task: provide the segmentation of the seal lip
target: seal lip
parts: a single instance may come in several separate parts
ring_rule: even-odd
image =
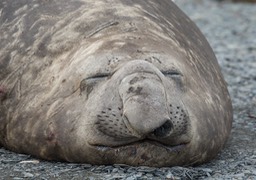
[[[124,149],[128,148],[141,146],[146,147],[153,147],[164,148],[166,151],[174,153],[178,153],[185,149],[189,144],[189,142],[187,143],[183,143],[175,145],[167,145],[160,143],[160,142],[147,139],[143,139],[145,140],[142,140],[126,144],[122,145],[115,146],[97,145],[90,144],[92,147],[96,147],[96,149],[101,151],[112,150]]]

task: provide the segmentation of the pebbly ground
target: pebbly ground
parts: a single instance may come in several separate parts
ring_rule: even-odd
[[[86,164],[74,164],[50,162],[41,161],[29,156],[25,155],[16,154],[0,148],[0,179],[12,179],[16,180],[27,179],[108,179],[126,179],[130,180],[135,179],[256,179],[256,5],[248,4],[234,4],[222,2],[217,2],[213,0],[176,0],[176,2],[198,25],[209,41],[215,52],[221,66],[223,74],[228,84],[229,90],[233,101],[234,113],[234,120],[232,133],[225,149],[219,155],[216,159],[209,163],[194,168],[190,167],[159,168],[139,167],[131,167],[123,165],[105,166],[94,166]]]

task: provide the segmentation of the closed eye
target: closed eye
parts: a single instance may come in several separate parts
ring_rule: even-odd
[[[166,76],[178,77],[182,77],[183,76],[179,71],[175,70],[165,70],[167,71],[162,71],[162,73]]]
[[[111,75],[108,73],[101,73],[97,74],[87,78],[85,79],[96,79],[107,78]]]
[[[184,80],[183,74],[177,70],[168,70],[166,71],[162,71],[163,74],[169,79],[173,82],[175,82],[177,88],[181,90],[183,92],[185,91]]]

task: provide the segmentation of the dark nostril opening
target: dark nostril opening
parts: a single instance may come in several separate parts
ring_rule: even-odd
[[[173,127],[173,125],[170,120],[167,120],[165,123],[153,131],[153,134],[157,137],[164,137],[168,135],[172,129]]]

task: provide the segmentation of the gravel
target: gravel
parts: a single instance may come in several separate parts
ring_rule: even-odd
[[[75,179],[124,179],[128,180],[139,179],[220,179],[256,179],[256,5],[248,4],[218,2],[213,0],[177,0],[176,3],[195,21],[207,38],[215,52],[225,78],[233,101],[234,113],[234,122],[231,136],[224,150],[219,154],[217,158],[209,163],[195,167],[176,167],[170,168],[132,167],[125,165],[101,166],[94,166],[86,164],[77,164],[42,161],[27,155],[16,154],[4,149],[0,149],[0,179],[11,179],[15,180],[30,179]]]

